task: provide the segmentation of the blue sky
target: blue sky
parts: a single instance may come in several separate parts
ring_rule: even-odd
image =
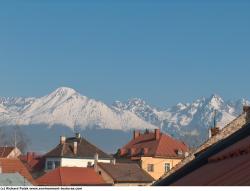
[[[52,0],[34,1],[0,1],[0,96],[42,96],[61,86],[66,86],[74,88],[84,95],[110,103],[116,100],[126,100],[132,97],[139,97],[156,106],[170,106],[178,102],[191,101],[201,96],[209,96],[213,93],[217,93],[227,99],[233,99],[243,97],[250,98],[249,78],[250,64],[250,1],[210,1],[141,1],[137,0],[125,1],[56,1]]]

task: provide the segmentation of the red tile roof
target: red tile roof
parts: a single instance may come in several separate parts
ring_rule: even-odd
[[[35,181],[34,180],[29,172],[23,163],[18,159],[10,159],[0,158],[0,164],[2,169],[2,173],[18,173],[24,177],[31,183],[34,185],[36,185]]]
[[[29,152],[25,155],[20,155],[19,158],[26,166],[30,172],[41,171],[44,169],[45,164],[45,160],[44,156],[40,155],[35,154],[37,153],[31,152]]]
[[[178,158],[183,158],[186,151],[187,153],[188,151],[188,146],[184,143],[180,141],[175,139],[169,135],[159,132],[159,138],[156,138],[155,132],[149,132],[147,131],[143,134],[141,134],[134,139],[133,139],[126,145],[120,149],[120,152],[119,157],[132,156],[130,157],[143,156],[163,157]],[[178,154],[178,150],[182,152],[182,154]]]
[[[180,186],[183,185],[187,186],[191,185],[200,186],[204,185],[217,186],[229,185],[233,186],[242,185],[250,185],[250,135],[240,141],[225,149],[209,158],[208,159],[209,162],[201,167],[178,180],[172,185],[176,185]]]
[[[4,158],[8,157],[9,154],[13,151],[15,147],[9,147],[5,146],[7,147],[0,147],[0,158]]]
[[[80,185],[104,185],[106,184],[100,175],[97,174],[93,168],[89,168],[69,167],[60,167],[50,171],[41,177],[37,179],[36,180],[38,184],[38,185],[51,186],[61,186]]]

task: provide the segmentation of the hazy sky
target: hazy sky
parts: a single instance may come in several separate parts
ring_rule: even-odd
[[[57,1],[51,0],[31,1],[15,1],[7,0],[0,2],[0,96],[42,96],[61,86],[66,86],[74,88],[82,94],[109,103],[115,100],[126,100],[132,97],[140,97],[152,104],[158,106],[170,106],[178,102],[191,101],[201,96],[209,96],[213,93],[217,93],[227,99],[243,97],[250,98],[249,76],[250,68],[250,1],[209,0],[205,1],[166,1],[146,1],[133,0],[115,1]]]

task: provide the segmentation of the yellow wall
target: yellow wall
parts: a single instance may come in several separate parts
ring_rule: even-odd
[[[165,174],[164,164],[167,163],[171,164],[170,165],[170,169],[174,167],[176,165],[182,160],[180,159],[171,159],[161,158],[145,157],[141,157],[141,168],[143,169],[149,174],[156,180],[160,178],[161,176]],[[153,164],[154,166],[154,171],[152,172],[148,172],[148,164]]]

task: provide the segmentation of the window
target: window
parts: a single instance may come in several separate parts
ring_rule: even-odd
[[[49,170],[53,168],[53,162],[51,161],[47,161],[47,169],[49,169]]]
[[[164,165],[164,169],[165,173],[170,171],[170,163],[165,163]]]
[[[54,164],[55,168],[58,168],[60,165],[60,161],[55,161]]]
[[[148,164],[147,167],[147,171],[150,172],[154,172],[154,165],[152,164]]]
[[[49,170],[54,169],[60,167],[60,161],[47,161],[47,169]]]

